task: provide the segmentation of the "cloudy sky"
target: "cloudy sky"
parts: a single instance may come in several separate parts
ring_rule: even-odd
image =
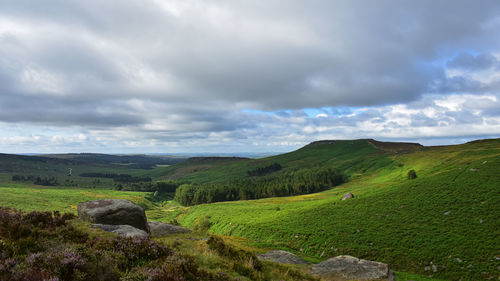
[[[500,7],[498,0],[464,1],[407,0],[378,1],[288,0],[245,1],[233,0],[80,0],[0,0],[0,153],[40,152],[98,152],[129,153],[289,151],[315,140],[369,138],[392,141],[413,141],[428,145],[461,143],[472,139],[500,137]]]

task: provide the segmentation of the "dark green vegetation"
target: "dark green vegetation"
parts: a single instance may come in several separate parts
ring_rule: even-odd
[[[418,145],[382,143],[369,140],[325,142],[314,143],[294,152],[262,159],[233,162],[198,171],[182,177],[198,183],[220,183],[224,177],[232,180],[247,177],[246,170],[277,162],[284,168],[272,174],[283,174],[294,170],[328,168],[340,171],[348,178],[348,182],[330,190],[315,194],[250,201],[229,202],[199,205],[176,212],[178,221],[187,226],[193,226],[200,217],[208,218],[211,232],[248,238],[251,245],[285,249],[300,254],[314,262],[340,254],[347,254],[391,264],[396,270],[410,272],[452,280],[485,280],[498,278],[500,262],[500,224],[498,218],[500,211],[500,139],[473,142],[457,146],[423,147]],[[355,193],[355,198],[344,201],[339,200],[345,192]],[[408,173],[412,169],[418,177],[408,180]],[[177,170],[172,168],[169,175],[175,178]]]
[[[250,176],[263,176],[270,173],[281,170],[282,168],[280,164],[278,163],[274,163],[263,167],[260,167],[247,171],[247,174]]]
[[[158,165],[173,165],[181,162],[186,159],[182,157],[164,156],[136,155],[110,155],[106,154],[84,153],[80,153],[78,154],[50,154],[45,156],[51,158],[73,160],[81,163],[111,165],[123,165],[133,169],[150,169],[154,168]]]
[[[263,248],[276,248],[292,251],[313,262],[342,254],[389,263],[395,270],[412,273],[398,273],[398,280],[425,280],[422,275],[448,280],[485,280],[498,278],[500,262],[500,138],[453,146],[425,147],[416,144],[386,143],[371,140],[315,142],[296,151],[263,159],[231,158],[196,158],[171,166],[152,169],[130,169],[126,165],[74,164],[73,180],[78,187],[97,187],[93,189],[75,189],[65,184],[68,163],[59,163],[68,159],[57,159],[50,163],[28,162],[0,162],[0,167],[7,167],[0,176],[1,205],[31,210],[65,210],[74,212],[77,203],[99,198],[127,198],[144,206],[150,219],[178,222],[182,225],[233,237],[242,237],[237,243],[260,253]],[[159,194],[155,198],[154,193],[116,191],[117,183],[108,178],[87,178],[75,176],[85,172],[127,174],[136,177],[150,177],[153,181],[126,184],[123,188],[152,185],[164,182],[171,184],[167,189],[171,191],[178,185],[205,187],[194,191],[209,194],[209,188],[223,186],[240,187],[249,182],[259,182],[249,188],[252,192],[264,188],[267,181],[276,185],[275,192],[267,196],[279,196],[287,194],[278,192],[284,185],[278,180],[292,174],[318,173],[323,170],[335,171],[345,182],[335,187],[331,184],[324,185],[319,193],[287,197],[277,197],[257,200],[224,202],[183,207]],[[60,185],[55,187],[45,187],[26,182],[12,182],[13,174],[24,175],[56,176]],[[187,240],[181,248],[185,253],[212,251],[205,241],[192,242]],[[224,268],[236,274],[234,270],[219,264],[220,260],[201,254],[201,268]],[[250,176],[249,172],[276,164],[280,165],[281,169]],[[340,201],[341,196],[347,192],[352,192],[356,198]],[[240,188],[228,200],[238,199]],[[415,171],[415,178],[409,180],[410,170]]]
[[[123,190],[154,191],[159,189],[151,181],[153,177],[157,178],[154,173],[169,165],[166,163],[178,163],[186,159],[176,157],[135,155],[119,156],[100,154],[85,154],[67,154],[40,156],[31,156],[0,154],[0,182],[16,182],[27,184],[50,186],[90,188],[113,188]]]
[[[409,172],[408,170],[407,177],[409,179],[413,179],[417,178],[417,176],[415,170],[410,170]]]
[[[216,202],[242,200],[305,194],[322,191],[340,184],[344,181],[344,176],[329,168],[319,168],[317,169],[303,169],[298,171],[288,172],[277,176],[261,178],[249,178],[226,183],[186,184],[180,186],[176,191],[175,196],[175,200],[185,206]]]
[[[138,281],[143,280],[162,281],[203,280],[223,281],[228,280],[316,280],[295,269],[283,266],[277,267],[261,262],[253,254],[226,244],[220,238],[212,237],[196,246],[199,254],[204,250],[206,254],[190,255],[185,253],[182,246],[187,239],[178,238],[159,242],[144,238],[127,238],[99,233],[76,221],[71,221],[75,215],[44,212],[22,213],[16,210],[0,207],[0,280],[23,281],[33,281],[56,280],[62,281],[95,280],[107,280]],[[188,247],[193,247],[192,241]]]

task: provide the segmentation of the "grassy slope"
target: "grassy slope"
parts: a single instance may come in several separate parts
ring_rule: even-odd
[[[67,212],[76,213],[77,205],[82,202],[106,198],[127,199],[140,205],[146,209],[154,208],[155,204],[145,198],[149,193],[139,192],[129,192],[117,191],[106,189],[61,188],[33,186],[21,184],[12,184],[0,183],[0,206],[16,208],[25,211],[50,211],[57,210],[61,212]]]
[[[220,234],[247,237],[257,245],[291,250],[316,261],[340,254],[348,254],[389,263],[396,269],[453,280],[480,280],[484,278],[497,276],[500,263],[495,258],[500,252],[498,215],[500,211],[500,140],[490,140],[456,146],[425,148],[409,154],[381,154],[372,146],[362,141],[310,146],[294,152],[257,161],[278,162],[286,168],[307,166],[314,162],[339,168],[351,175],[351,181],[341,187],[317,194],[250,201],[230,202],[195,206],[184,210],[179,218],[183,224],[190,226],[200,217],[209,216],[212,223],[211,231]],[[233,166],[229,173],[236,177],[246,171],[245,165]],[[418,179],[408,181],[405,176],[409,169],[417,170]],[[345,191],[354,192],[356,199],[339,201]],[[437,274],[423,270],[432,263],[437,265]],[[222,170],[216,170],[211,180],[217,180]],[[191,180],[198,177],[191,175]]]
[[[392,161],[388,157],[368,142],[364,140],[359,140],[355,141],[337,141],[331,144],[323,145],[312,144],[293,152],[260,159],[228,159],[225,161],[213,161],[203,162],[189,161],[163,169],[164,178],[201,183],[227,182],[236,179],[247,177],[247,171],[259,167],[263,167],[273,163],[278,163],[284,168],[274,174],[284,173],[288,171],[306,168],[313,168],[323,166],[327,166],[337,168],[347,174],[352,176],[360,172],[369,172],[383,166],[391,165]]]
[[[173,204],[162,207],[147,200],[146,193],[88,189],[46,188],[20,184],[0,183],[0,205],[7,205],[27,210],[47,210],[74,211],[76,203],[99,198],[127,198],[146,207],[149,218],[169,220],[176,217],[185,225],[192,226],[200,217],[209,216],[213,224],[210,230],[215,233],[245,237],[251,246],[287,249],[302,255],[312,261],[318,261],[339,254],[347,254],[390,263],[397,269],[452,280],[478,280],[497,276],[500,263],[493,256],[500,255],[498,214],[500,214],[499,195],[500,140],[491,140],[456,146],[427,148],[408,154],[383,153],[367,141],[351,141],[337,142],[330,145],[311,145],[295,152],[257,160],[226,161],[195,169],[186,164],[146,171],[136,171],[142,174],[154,173],[159,176],[166,171],[169,176],[199,182],[213,182],[246,176],[246,171],[252,168],[278,162],[287,170],[326,165],[339,168],[350,176],[350,182],[332,190],[316,194],[250,201],[228,202],[184,208]],[[431,280],[401,272],[397,280]],[[416,169],[418,178],[412,181],[406,180],[405,175],[409,169]],[[357,198],[347,201],[339,201],[345,191],[353,192]],[[437,265],[438,273],[423,270],[432,262]],[[96,167],[88,167],[84,170],[103,171]],[[67,164],[61,163],[61,176]],[[184,169],[180,174],[176,169],[180,167]]]

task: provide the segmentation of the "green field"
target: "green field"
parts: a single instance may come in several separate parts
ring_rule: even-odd
[[[139,192],[129,192],[117,191],[106,189],[59,188],[40,187],[32,186],[26,186],[22,184],[6,184],[0,183],[0,206],[7,206],[26,211],[50,211],[57,210],[61,212],[68,212],[76,214],[77,205],[82,202],[106,198],[121,199],[127,199],[140,205],[147,209],[151,209],[155,204],[145,198],[149,193]]]
[[[365,140],[312,144],[294,152],[261,159],[197,159],[166,167],[161,167],[151,170],[136,170],[135,174],[146,175],[156,179],[171,179],[184,182],[207,183],[225,182],[248,177],[246,171],[278,162],[283,168],[278,174],[307,168],[330,167],[342,171],[348,178],[347,183],[323,192],[291,197],[279,197],[248,201],[223,202],[184,207],[175,202],[152,201],[149,193],[114,191],[104,187],[95,189],[59,187],[50,188],[9,182],[7,171],[0,183],[0,205],[11,206],[25,210],[57,210],[75,212],[76,205],[80,202],[101,198],[127,198],[144,206],[150,219],[169,221],[175,220],[188,227],[194,227],[202,221],[209,222],[212,233],[241,238],[238,243],[259,252],[273,248],[291,251],[313,262],[318,262],[332,256],[346,254],[387,263],[398,272],[398,280],[494,280],[500,278],[500,139],[473,142],[457,146],[425,147],[406,144],[381,143]],[[356,198],[343,201],[339,200],[347,192],[352,192]],[[409,181],[407,174],[409,170],[416,170],[417,178]]]
[[[334,255],[347,254],[391,264],[396,270],[405,271],[452,280],[479,280],[498,277],[500,262],[496,257],[500,254],[500,226],[499,222],[500,206],[500,140],[491,140],[456,146],[419,149],[411,153],[376,153],[363,143],[354,144],[342,143],[341,151],[350,151],[344,146],[353,145],[356,153],[334,156],[325,152],[331,144],[273,157],[270,161],[303,166],[314,162],[345,169],[351,177],[350,182],[334,189],[316,194],[249,201],[227,202],[195,206],[181,211],[178,220],[188,226],[193,226],[200,217],[207,217],[212,224],[210,232],[248,238],[252,245],[289,250],[307,257],[312,261],[319,261]],[[417,171],[418,179],[408,180],[405,175],[411,168]],[[356,198],[345,201],[339,199],[348,191],[354,193]],[[196,175],[191,175],[191,179],[209,175],[211,170],[206,170]],[[211,180],[217,180],[222,169],[217,167]],[[231,175],[246,169],[233,167]],[[436,272],[432,272],[432,264],[436,265]]]

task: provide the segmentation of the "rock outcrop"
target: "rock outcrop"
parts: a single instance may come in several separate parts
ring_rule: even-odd
[[[147,237],[148,233],[146,231],[133,227],[129,225],[117,225],[97,224],[93,224],[92,227],[101,229],[105,231],[118,234],[127,237],[134,237],[138,236],[143,237]]]
[[[168,235],[173,234],[191,232],[191,230],[186,228],[161,222],[151,221],[148,222],[148,223],[151,235],[154,237],[159,237]]]
[[[101,200],[89,201],[78,205],[78,217],[83,220],[98,224],[115,225],[129,225],[147,232],[149,232],[149,229],[145,213],[143,208],[127,200],[121,199],[103,199]]]
[[[389,269],[388,265],[383,263],[365,260],[350,256],[344,255],[335,257],[329,259],[313,266],[311,270],[311,274],[318,276],[324,280],[328,281],[361,280],[376,280],[395,281],[395,276],[393,271]]]
[[[341,200],[345,200],[349,199],[354,198],[354,195],[351,193],[349,192],[345,194],[344,195]]]
[[[308,262],[296,255],[286,251],[278,250],[268,251],[267,253],[258,255],[258,259],[263,260],[273,261],[274,262],[284,264],[308,264]]]

